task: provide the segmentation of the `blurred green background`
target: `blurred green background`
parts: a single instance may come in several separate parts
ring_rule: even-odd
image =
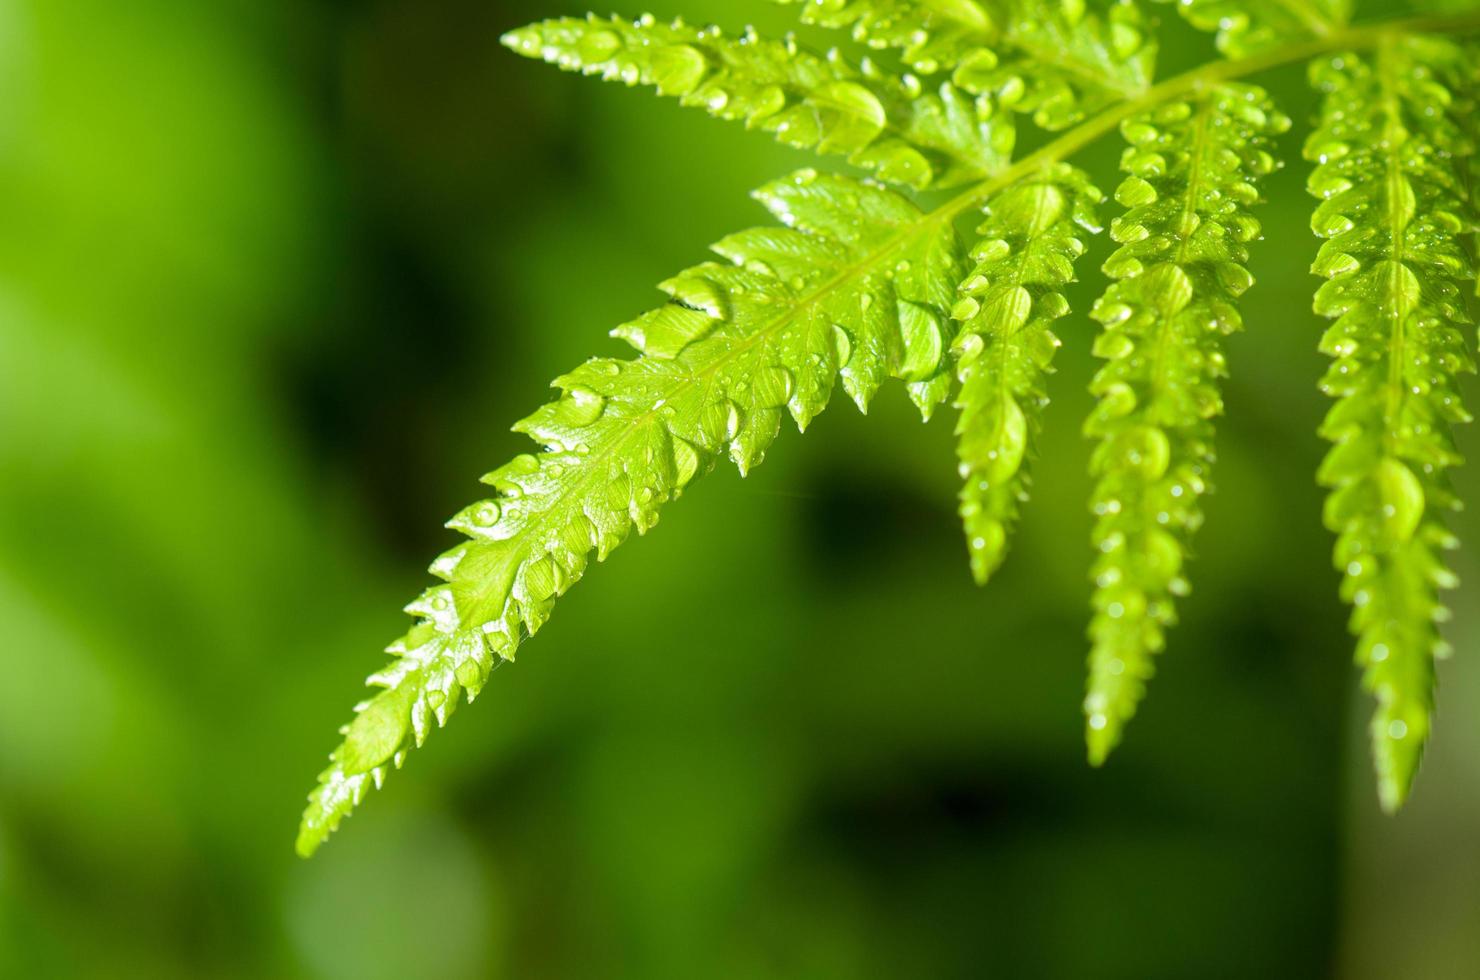
[[[1091,324],[1069,318],[1035,495],[1010,564],[987,592],[972,588],[957,527],[949,412],[923,428],[896,386],[864,421],[840,400],[803,440],[788,434],[752,478],[717,472],[565,599],[550,627],[309,863],[291,854],[301,801],[430,559],[453,540],[440,521],[477,494],[475,477],[525,447],[507,426],[544,400],[547,380],[590,354],[620,350],[605,331],[657,302],[652,284],[702,257],[704,243],[764,218],[745,192],[807,159],[702,114],[515,58],[496,44],[502,30],[580,7],[551,0],[214,0],[0,0],[0,884],[0,977],[623,978],[1475,978],[1480,960],[1480,610],[1473,584],[1457,594],[1438,733],[1412,805],[1395,821],[1378,815],[1363,735],[1365,718],[1312,475],[1321,453],[1309,233],[1300,164],[1273,179],[1244,334],[1234,339],[1218,479],[1182,624],[1129,740],[1103,772],[1086,768],[1079,734],[1089,526],[1083,438]],[[758,0],[650,0],[654,13],[783,30],[790,14]],[[1297,69],[1267,77],[1297,121],[1315,107]],[[1163,62],[1174,68],[1203,58],[1210,44],[1172,23]],[[1480,526],[1464,518],[1460,575],[1476,584]],[[1083,311],[1099,285],[1100,241],[1074,300]],[[1108,174],[1114,141],[1085,156]],[[1480,500],[1475,469],[1460,473],[1461,491]]]

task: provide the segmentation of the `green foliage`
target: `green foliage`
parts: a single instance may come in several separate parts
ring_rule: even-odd
[[[755,195],[785,226],[740,231],[713,246],[726,261],[700,264],[661,284],[670,302],[613,331],[642,353],[635,360],[593,359],[554,382],[563,395],[515,426],[544,447],[537,455],[522,455],[483,478],[497,495],[468,506],[448,523],[470,539],[436,560],[430,571],[443,580],[406,609],[421,621],[388,651],[397,659],[369,680],[383,691],[360,705],[306,812],[298,850],[310,854],[362,797],[454,710],[461,695],[474,699],[499,660],[512,660],[520,641],[543,627],[557,598],[584,574],[591,554],[603,561],[635,528],[641,534],[657,523],[660,508],[724,456],[745,472],[761,461],[787,413],[802,429],[827,405],[837,378],[862,409],[888,376],[904,379],[927,417],[948,391],[946,305],[960,278],[957,238],[950,221],[929,218],[905,198],[883,188],[808,170],[763,188]]]
[[[1316,57],[1316,84],[1327,93],[1322,125],[1310,142],[1323,276],[1316,310],[1337,319],[1322,346],[1338,360],[1323,384],[1341,399],[1323,430],[1336,445],[1321,471],[1367,680],[1381,703],[1374,730],[1383,803],[1392,808],[1406,795],[1429,725],[1440,588],[1452,581],[1437,555],[1449,542],[1440,514],[1455,503],[1442,472],[1458,461],[1446,426],[1465,417],[1452,379],[1471,365],[1459,328],[1469,322],[1459,285],[1473,276],[1472,104],[1480,58],[1422,35],[1480,31],[1474,13],[1347,29],[1340,0],[1192,0],[1181,7],[1194,24],[1219,30],[1220,60],[1151,86],[1156,44],[1136,3],[945,0],[806,0],[802,19],[899,53],[914,73],[809,52],[801,44],[641,19],[560,18],[506,36],[513,50],[571,69],[657,90],[916,189],[967,185],[932,209],[872,182],[806,170],[756,193],[782,224],[733,234],[714,247],[719,256],[662,284],[670,302],[613,332],[640,351],[635,360],[593,359],[556,381],[562,395],[517,426],[541,446],[484,478],[496,491],[449,523],[469,538],[431,566],[442,581],[407,608],[420,621],[394,646],[309,801],[298,849],[310,854],[383,776],[547,621],[556,598],[630,534],[654,526],[660,508],[725,456],[746,473],[776,438],[785,413],[803,429],[840,386],[862,409],[888,377],[901,380],[926,418],[956,391],[963,516],[975,577],[984,582],[1001,563],[1027,482],[1065,297],[1102,194],[1066,159],[1118,128],[1126,140],[1106,291],[1090,313],[1102,326],[1091,418],[1095,554],[1086,721],[1090,760],[1102,763],[1134,713],[1174,615],[1210,475],[1226,334],[1238,329],[1260,179],[1276,168],[1271,143],[1290,122],[1245,75]],[[1015,112],[1060,135],[1014,162]],[[968,259],[959,245],[957,219],[978,209],[986,215]]]
[[[1013,130],[949,82],[928,93],[917,80],[893,78],[867,63],[862,70],[852,67],[835,51],[824,57],[805,51],[793,41],[765,40],[750,32],[734,40],[713,27],[697,29],[678,21],[664,25],[649,16],[635,22],[592,16],[585,19],[565,18],[539,23],[507,35],[505,41],[514,51],[570,69],[631,85],[644,84],[725,119],[737,120],[772,133],[786,144],[845,156],[854,164],[875,171],[881,178],[918,188],[952,185],[978,179],[1000,166],[1012,152]]]
[[[961,286],[963,297],[952,312],[963,324],[955,348],[960,389],[957,400],[960,471],[965,483],[959,500],[974,576],[983,585],[1006,557],[1007,539],[1029,485],[1026,464],[1047,403],[1044,380],[1060,342],[1051,330],[1052,323],[1070,311],[1060,289],[1074,279],[1074,263],[1085,250],[1080,234],[1101,230],[1093,208],[1103,197],[1083,173],[1066,165],[1057,165],[994,196],[985,207],[987,218],[971,256],[978,265]]]
[[[1095,355],[1107,359],[1090,388],[1099,400],[1084,429],[1098,441],[1090,466],[1098,481],[1093,494],[1095,562],[1089,686],[1084,707],[1091,760],[1100,764],[1119,740],[1152,672],[1151,655],[1163,649],[1165,628],[1175,623],[1175,598],[1189,591],[1183,568],[1190,538],[1203,521],[1199,498],[1210,490],[1209,475],[1214,460],[1212,419],[1223,410],[1217,381],[1227,372],[1221,339],[1242,326],[1236,299],[1251,286],[1246,244],[1257,238],[1261,226],[1247,213],[1259,196],[1254,182],[1275,168],[1268,141],[1291,124],[1257,87],[1225,85],[1131,118],[1121,127],[1128,144],[1121,167],[1128,172],[1115,197],[1128,210],[1112,222],[1111,235],[1121,246],[1104,266],[1114,280],[1091,314],[1105,328],[1095,344]]]
[[[1466,236],[1478,227],[1466,159],[1474,154],[1471,100],[1454,96],[1466,75],[1466,59],[1458,48],[1442,40],[1391,38],[1366,58],[1347,52],[1312,65],[1312,82],[1325,93],[1320,125],[1307,144],[1306,157],[1318,163],[1308,186],[1320,200],[1312,228],[1324,241],[1313,270],[1328,280],[1316,294],[1315,311],[1335,321],[1322,340],[1321,349],[1335,359],[1321,386],[1338,400],[1321,431],[1334,445],[1320,469],[1320,482],[1332,488],[1324,516],[1338,537],[1334,561],[1343,574],[1342,596],[1354,606],[1351,623],[1366,684],[1379,701],[1370,730],[1382,804],[1394,811],[1407,797],[1429,734],[1434,701],[1434,659],[1450,652],[1438,625],[1449,616],[1437,593],[1456,584],[1441,555],[1457,544],[1445,526],[1444,514],[1460,506],[1444,474],[1459,461],[1450,426],[1470,419],[1457,389],[1457,375],[1475,371],[1467,336],[1472,324],[1461,285],[1476,275]]]

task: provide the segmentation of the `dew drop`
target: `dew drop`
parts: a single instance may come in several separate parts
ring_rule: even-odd
[[[579,57],[587,64],[595,64],[606,61],[622,47],[621,39],[612,31],[600,30],[587,34],[581,38],[578,44]]]
[[[929,308],[919,304],[902,300],[898,302],[900,323],[905,346],[905,354],[901,368],[901,376],[905,381],[916,382],[929,379],[938,370],[944,351],[944,335],[939,317]]]
[[[652,81],[660,94],[679,96],[687,94],[695,89],[708,71],[708,63],[703,53],[697,49],[688,45],[679,44],[660,48],[652,54],[651,63]]]
[[[841,368],[847,366],[852,356],[853,342],[847,330],[840,325],[835,324],[832,329],[832,341],[837,365]]]
[[[606,397],[584,386],[576,386],[567,390],[565,399],[561,401],[563,421],[575,427],[583,427],[591,425],[601,417],[606,405]]]
[[[794,378],[790,371],[782,367],[776,366],[763,369],[756,375],[753,400],[757,408],[774,408],[783,406],[791,399],[794,389]]]

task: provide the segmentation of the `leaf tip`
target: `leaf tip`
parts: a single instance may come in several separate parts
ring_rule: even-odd
[[[1095,768],[1102,768],[1120,740],[1120,728],[1105,713],[1096,711],[1086,714],[1085,739],[1089,765]]]
[[[1421,762],[1425,732],[1400,720],[1387,720],[1380,713],[1373,725],[1374,754],[1380,807],[1386,815],[1395,816],[1405,805],[1411,793]]]
[[[298,857],[306,860],[312,857],[323,842],[324,838],[316,829],[311,827],[306,819],[301,822],[295,844],[295,851]]]
[[[505,32],[500,36],[499,41],[505,47],[519,54],[532,57],[539,54],[541,45],[539,32],[536,25],[530,25]]]

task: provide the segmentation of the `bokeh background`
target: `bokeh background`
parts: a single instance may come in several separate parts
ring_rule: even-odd
[[[547,380],[591,354],[619,350],[605,331],[658,301],[652,284],[702,257],[704,243],[764,218],[745,192],[808,158],[687,109],[518,59],[496,44],[504,29],[581,8],[571,0],[0,0],[0,931],[0,976],[828,980],[832,978],[1475,978],[1480,947],[1480,525],[1459,520],[1465,538],[1438,732],[1413,802],[1397,820],[1378,815],[1363,736],[1365,720],[1314,483],[1322,412],[1302,164],[1273,179],[1244,334],[1234,339],[1218,479],[1182,624],[1128,741],[1103,772],[1084,766],[1079,721],[1090,519],[1083,438],[1091,324],[1068,318],[1035,494],[1010,564],[987,592],[972,587],[955,520],[950,413],[923,427],[894,387],[865,421],[840,400],[803,440],[787,434],[751,478],[716,472],[572,593],[544,632],[309,863],[291,853],[301,801],[430,559],[453,541],[440,522],[477,493],[475,477],[525,447],[507,426],[544,400]],[[647,0],[654,13],[784,30],[791,15],[759,0]],[[1297,69],[1266,78],[1298,121],[1315,107]],[[1210,45],[1172,23],[1163,63],[1194,63]],[[1073,300],[1083,311],[1099,285],[1100,241]],[[1084,159],[1109,172],[1113,140]],[[1480,498],[1474,469],[1457,478],[1471,500]]]

